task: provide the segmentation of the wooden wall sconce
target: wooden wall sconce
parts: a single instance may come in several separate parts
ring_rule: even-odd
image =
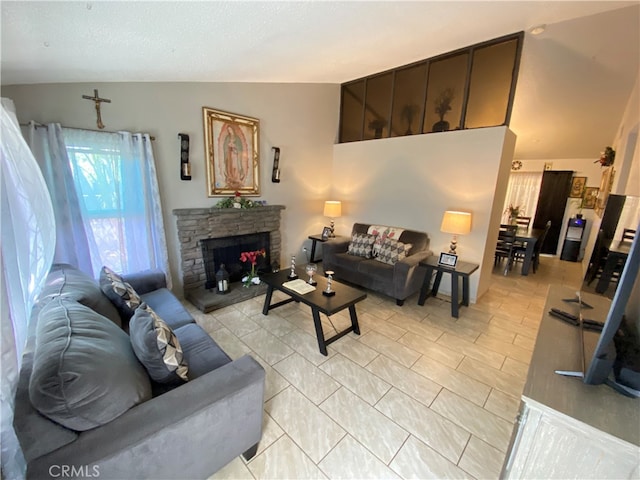
[[[280,171],[279,166],[280,148],[276,147],[272,147],[272,151],[273,149],[274,151],[273,170],[272,173],[272,182],[275,183],[280,183]]]

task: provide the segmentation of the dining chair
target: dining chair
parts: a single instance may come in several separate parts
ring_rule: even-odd
[[[541,249],[551,225],[551,221],[547,221],[545,228],[543,232],[537,240],[533,248],[533,253],[531,261],[531,266],[535,274],[539,265],[540,253]],[[520,242],[516,242],[514,246],[514,263],[519,262],[523,263],[526,256],[526,245],[520,244]]]
[[[496,266],[499,261],[507,260],[504,270],[504,275],[506,276],[512,267],[514,258],[514,248],[517,225],[500,225],[499,233],[495,251],[494,266]]]
[[[532,217],[522,216],[517,216],[516,219],[516,223],[518,227],[523,227],[528,229],[530,225]]]
[[[631,229],[625,228],[623,231],[622,237],[622,241],[633,241],[635,238],[636,231],[635,229]]]

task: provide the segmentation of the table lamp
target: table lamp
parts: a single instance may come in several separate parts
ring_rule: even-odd
[[[449,233],[453,234],[450,246],[449,254],[456,254],[457,240],[457,235],[462,235],[470,233],[471,219],[471,214],[467,212],[453,211],[445,211],[440,230],[445,233]]]
[[[331,232],[329,236],[333,238],[335,237],[334,230],[334,219],[341,216],[341,201],[325,201],[324,208],[324,216],[330,218],[330,228]]]

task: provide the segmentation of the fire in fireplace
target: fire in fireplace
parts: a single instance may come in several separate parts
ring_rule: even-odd
[[[256,267],[257,273],[266,273],[271,272],[270,249],[270,235],[268,231],[259,233],[219,238],[209,238],[200,240],[206,278],[205,289],[212,289],[216,287],[215,274],[223,263],[230,276],[230,282],[239,282],[250,271],[251,267],[250,263],[240,261],[241,252],[254,251],[265,248],[266,257],[259,256]]]

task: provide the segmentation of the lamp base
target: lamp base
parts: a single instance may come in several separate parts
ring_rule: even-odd
[[[452,238],[450,245],[450,249],[448,253],[451,254],[456,254],[457,242],[457,235],[454,235]]]
[[[333,218],[330,222],[330,231],[329,238],[335,238],[334,227],[334,221]]]

